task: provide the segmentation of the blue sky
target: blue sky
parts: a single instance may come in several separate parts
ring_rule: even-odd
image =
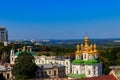
[[[10,41],[12,39],[79,39],[83,38],[86,34],[86,32],[87,32],[90,38],[120,38],[120,1],[118,0],[1,0],[0,3],[0,25],[6,26],[7,29],[9,33],[9,37]]]

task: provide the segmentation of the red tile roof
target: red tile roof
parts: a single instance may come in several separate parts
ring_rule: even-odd
[[[118,80],[115,76],[111,74],[112,75],[107,75],[95,77],[93,77],[82,79],[85,80]]]

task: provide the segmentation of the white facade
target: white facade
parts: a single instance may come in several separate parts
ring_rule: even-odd
[[[70,59],[66,59],[65,57],[59,57],[55,58],[57,57],[55,56],[48,57],[43,55],[44,56],[35,56],[35,63],[38,64],[43,64],[56,63],[61,64],[65,66],[65,68],[66,72],[65,70],[66,74],[72,73],[71,72],[71,64]]]
[[[82,45],[84,44],[79,45],[79,43],[77,46],[77,50],[75,55],[75,59],[72,64],[72,74],[78,75],[83,74],[87,77],[91,77],[98,76],[102,75],[102,63],[99,61],[98,56],[98,52],[96,48],[96,44],[92,45],[89,45],[88,42],[88,40],[89,42],[88,37],[85,37],[84,43],[86,44]]]
[[[12,49],[10,53],[10,64],[15,64],[15,60],[17,56],[16,57],[13,49]]]
[[[68,59],[63,56],[58,56],[60,57],[54,56],[49,56],[51,57],[47,56],[41,55],[43,56],[34,56],[35,58],[35,63],[38,64],[45,64],[56,63],[61,64],[65,66],[65,70],[66,74],[72,73],[71,72],[71,63],[70,59]],[[18,57],[15,55],[13,48],[11,51],[10,58],[10,64],[16,64],[14,62],[16,61],[14,60]]]

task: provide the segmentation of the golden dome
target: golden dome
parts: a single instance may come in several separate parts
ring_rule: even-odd
[[[84,39],[85,42],[88,41],[88,37],[87,35]]]
[[[97,49],[96,48],[96,44],[94,44],[94,53],[98,53]]]
[[[76,49],[76,53],[79,53],[80,49],[80,45],[78,44],[76,47],[77,51]]]
[[[88,42],[89,42],[88,36],[87,36],[84,38],[85,46],[88,46]]]
[[[87,40],[88,38],[88,36],[87,36],[83,39]]]

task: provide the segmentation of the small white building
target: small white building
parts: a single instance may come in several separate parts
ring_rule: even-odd
[[[71,72],[71,63],[70,59],[68,59],[64,56],[47,56],[41,55],[43,56],[35,56],[35,63],[38,64],[48,64],[52,63],[55,64],[56,63],[61,64],[65,66],[65,70],[66,74],[72,73]]]
[[[66,74],[72,73],[71,72],[71,63],[70,59],[69,59],[64,56],[47,56],[41,55],[43,56],[37,56],[30,50],[27,51],[35,57],[35,62],[37,65],[44,64],[49,64],[54,63],[52,64],[56,63],[60,64],[64,66],[65,66],[65,70]],[[15,61],[15,60],[20,53],[25,50],[24,47],[22,51],[19,50],[19,48],[17,52],[14,52],[14,49],[11,50],[10,57],[10,64],[16,64],[14,63]]]

